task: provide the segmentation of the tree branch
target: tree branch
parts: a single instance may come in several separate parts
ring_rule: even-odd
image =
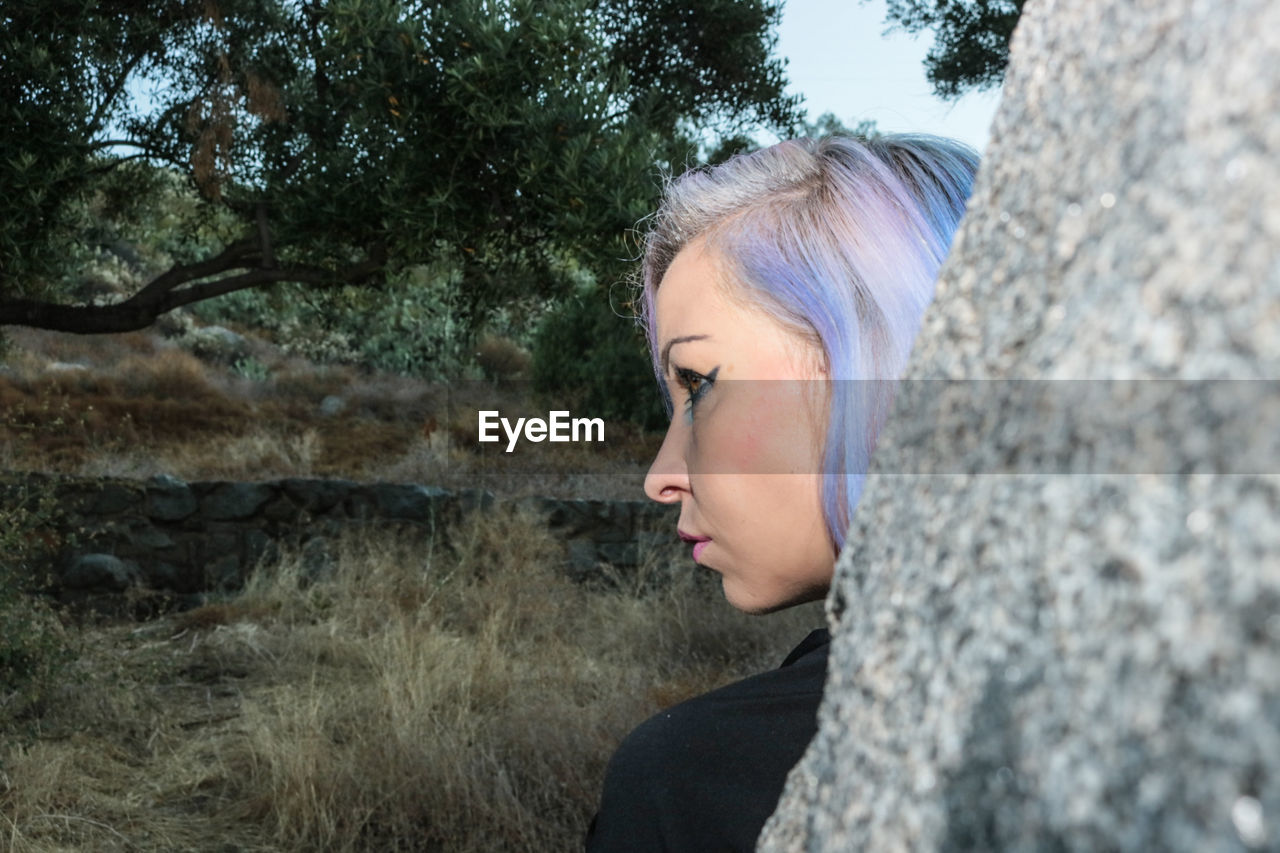
[[[151,152],[143,151],[136,154],[111,159],[102,165],[87,170],[84,174],[89,175],[102,174],[113,170],[124,163],[134,160],[148,158],[165,162],[180,169],[184,164],[177,163],[171,159]]]
[[[101,128],[103,121],[111,105],[123,90],[129,76],[146,55],[145,50],[135,54],[124,66],[115,81],[108,87],[104,94],[101,102],[96,109],[89,123],[89,136],[95,135]]]
[[[0,300],[0,326],[16,325],[82,334],[116,333],[134,331],[148,327],[161,315],[173,309],[237,291],[288,281],[319,286],[360,283],[376,273],[386,263],[381,251],[374,250],[366,261],[337,272],[313,267],[295,267],[279,269],[255,268],[242,273],[199,283],[179,289],[151,289],[151,285],[124,302],[112,305],[66,305],[23,299]],[[194,263],[178,269],[190,270],[202,266]],[[159,278],[170,277],[170,271]]]
[[[108,139],[88,143],[86,147],[92,151],[112,147],[128,147],[137,148],[146,151],[154,150],[149,145],[129,139]]]
[[[267,216],[265,203],[259,202],[256,207],[256,221],[258,232],[258,246],[262,256],[262,266],[267,269],[272,269],[276,267],[275,259],[272,246],[270,229]]]
[[[257,247],[253,241],[245,240],[228,245],[220,254],[208,259],[190,264],[176,266],[155,278],[129,300],[131,302],[138,300],[144,302],[161,299],[163,295],[186,283],[219,274],[232,269],[251,266],[250,257],[257,252]]]
[[[222,278],[173,291],[165,301],[165,307],[160,313],[179,307],[241,290],[285,281],[320,286],[357,283],[368,278],[381,267],[381,263],[372,258],[338,273],[318,268],[297,267],[281,269],[257,268],[243,274]]]

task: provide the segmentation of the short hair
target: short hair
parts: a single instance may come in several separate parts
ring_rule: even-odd
[[[837,548],[842,547],[878,433],[888,413],[893,383],[857,381],[900,379],[968,197],[979,160],[977,151],[958,141],[922,134],[882,134],[873,136],[791,140],[735,157],[719,165],[692,170],[670,182],[644,241],[639,311],[669,411],[670,405],[658,360],[654,303],[659,285],[678,252],[695,239],[702,239],[734,282],[737,295],[819,346],[830,383],[828,428],[823,453],[823,504],[826,526]]]

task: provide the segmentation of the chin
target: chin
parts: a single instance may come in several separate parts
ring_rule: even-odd
[[[725,578],[722,582],[722,589],[729,604],[742,612],[754,615],[763,615],[786,609],[790,607],[822,599],[827,594],[829,587],[825,587],[806,590],[791,590],[786,593],[762,594],[754,594],[732,587]]]

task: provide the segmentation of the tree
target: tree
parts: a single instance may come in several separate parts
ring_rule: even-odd
[[[652,209],[658,189],[653,162],[687,158],[694,136],[726,137],[749,127],[790,128],[799,120],[797,99],[783,95],[782,61],[771,58],[781,5],[763,0],[472,0],[152,0],[1,0],[0,88],[4,152],[0,165],[0,322],[91,334],[144,328],[168,310],[235,291],[289,281],[326,288],[344,283],[374,288],[402,269],[425,262],[453,262],[466,282],[463,313],[474,320],[511,293],[556,293],[566,259],[604,272],[630,251],[622,244],[629,228]],[[205,237],[184,242],[172,266],[114,305],[72,304],[63,283],[67,247],[87,232],[77,213],[91,196],[134,202],[158,166],[170,170],[199,192],[199,210],[182,226]]]
[[[940,98],[954,99],[971,89],[985,89],[1001,84],[1008,61],[1009,42],[1026,0],[889,0],[885,19],[910,34],[929,29],[934,31],[935,41],[925,60],[927,78]]]
[[[860,120],[854,128],[849,128],[834,112],[825,112],[813,122],[805,121],[802,126],[804,135],[809,137],[816,138],[833,135],[865,137],[875,137],[878,133],[877,125],[874,120],[866,119]]]

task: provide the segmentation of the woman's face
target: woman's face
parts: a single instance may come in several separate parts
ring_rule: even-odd
[[[657,290],[655,304],[657,343],[664,375],[673,403],[673,416],[665,440],[646,477],[645,494],[662,503],[680,503],[679,533],[691,541],[693,560],[721,574],[724,593],[731,604],[747,612],[765,612],[822,597],[830,585],[836,553],[824,523],[820,493],[821,452],[825,404],[816,381],[825,378],[817,348],[760,311],[733,298],[724,285],[714,257],[696,240],[678,254]]]

